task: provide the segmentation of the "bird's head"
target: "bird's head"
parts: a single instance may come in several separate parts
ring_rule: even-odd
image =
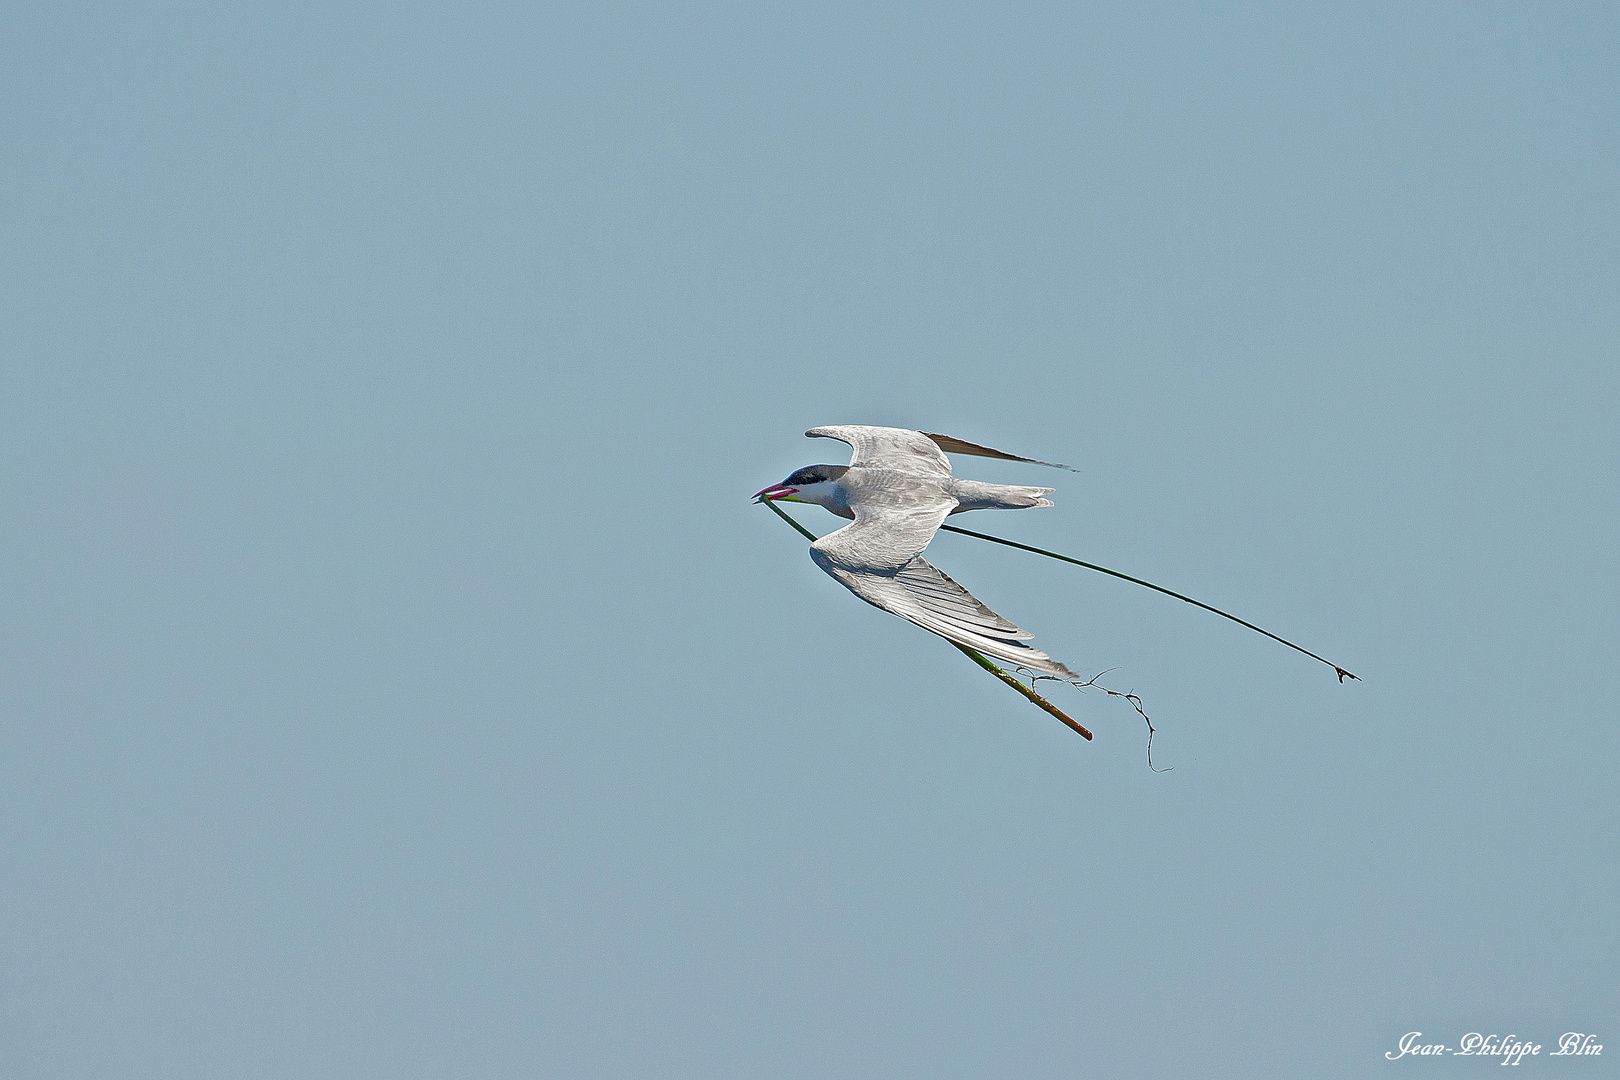
[[[838,501],[837,482],[847,470],[847,466],[827,465],[814,465],[797,470],[781,483],[763,489],[754,496],[754,500],[787,501],[825,505]]]

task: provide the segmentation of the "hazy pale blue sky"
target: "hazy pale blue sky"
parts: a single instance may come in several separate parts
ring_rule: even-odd
[[[1475,1075],[1476,1059],[1385,1061],[1404,1032],[1517,1034],[1549,1045],[1522,1069],[1598,1076],[1620,1055],[1620,814],[1616,814],[1620,364],[1620,18],[1611,4],[95,5],[55,2],[0,10],[0,1044],[16,1077],[931,1077]],[[1358,672],[1359,685],[1239,627],[1129,585],[962,537],[940,536],[928,556],[1059,658],[1141,694],[1160,731],[1149,773],[1140,719],[1118,700],[1057,697],[1098,738],[1087,744],[924,632],[860,603],[809,563],[803,540],[746,497],[803,464],[845,459],[803,429],[838,422],[922,427],[1081,467],[1081,475],[962,458],[964,476],[1057,486],[1056,508],[965,523],[1135,573],[1233,610]],[[1545,1058],[1570,1029],[1608,1038],[1600,1060]]]

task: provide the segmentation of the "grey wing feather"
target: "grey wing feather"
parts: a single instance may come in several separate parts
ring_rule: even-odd
[[[1078,470],[1066,465],[1015,455],[941,434],[920,432],[945,452],[1030,463],[1078,472]]]
[[[1065,678],[1078,678],[1076,674],[1041,651],[1023,643],[1034,636],[993,612],[950,578],[918,556],[893,573],[860,572],[844,568],[812,544],[811,557],[824,570],[860,598],[951,641],[997,659],[1038,672]]]
[[[848,443],[853,449],[850,467],[868,466],[941,478],[950,477],[950,463],[935,442],[921,433],[907,429],[850,425],[813,427],[806,432],[807,437],[836,439]]]
[[[851,501],[854,519],[851,524],[826,535],[812,544],[812,552],[850,573],[894,573],[906,565],[927,546],[945,519],[959,504],[949,495],[931,498],[915,496],[904,502],[877,503],[869,500]]]

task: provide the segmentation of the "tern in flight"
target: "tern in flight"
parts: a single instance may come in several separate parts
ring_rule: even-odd
[[[1034,636],[997,614],[920,556],[938,530],[953,531],[1067,562],[1140,585],[1207,610],[1260,633],[1334,669],[1340,682],[1358,677],[1309,650],[1220,609],[1139,578],[1050,551],[944,524],[946,517],[969,510],[1034,508],[1054,505],[1045,497],[1053,488],[994,484],[954,478],[945,452],[1067,468],[938,434],[896,428],[861,426],[828,426],[809,429],[807,436],[842,440],[854,449],[849,465],[810,465],[754,495],[810,539],[812,561],[864,601],[910,621],[947,640],[1019,692],[1090,740],[1091,732],[985,658],[993,657],[1031,672],[1089,686],[1096,685],[1027,643]],[[853,522],[819,539],[774,505],[778,500],[819,505]],[[1133,696],[1098,687],[1107,693],[1140,703]]]
[[[827,426],[809,429],[806,436],[842,440],[854,449],[849,465],[814,465],[799,469],[782,482],[756,493],[755,500],[813,503],[853,522],[811,543],[811,560],[861,599],[963,647],[1035,672],[1070,680],[1080,676],[1026,642],[1034,636],[988,608],[920,555],[949,515],[977,509],[1019,509],[1051,506],[1052,488],[1002,485],[954,478],[944,451],[1052,466],[946,436],[896,428],[861,426]]]

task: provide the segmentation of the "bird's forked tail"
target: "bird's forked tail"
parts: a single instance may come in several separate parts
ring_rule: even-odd
[[[947,485],[948,492],[958,500],[959,507],[951,513],[981,509],[1019,509],[1052,506],[1053,502],[1041,496],[1053,492],[1054,488],[1003,485],[976,481],[953,479]]]

